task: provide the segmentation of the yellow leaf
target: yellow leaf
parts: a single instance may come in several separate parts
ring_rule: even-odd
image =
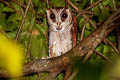
[[[4,63],[4,67],[7,69],[8,73],[12,76],[18,76],[22,75],[22,68],[24,61],[24,56],[23,55],[24,51],[22,45],[19,44],[7,38],[4,34],[0,33],[0,63]]]

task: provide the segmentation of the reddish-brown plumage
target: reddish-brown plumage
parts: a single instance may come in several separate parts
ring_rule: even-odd
[[[77,23],[76,16],[73,16],[73,26],[71,30],[72,39],[72,43],[73,47],[75,47],[77,43]]]

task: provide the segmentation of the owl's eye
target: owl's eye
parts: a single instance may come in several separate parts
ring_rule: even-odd
[[[62,18],[67,18],[68,17],[67,13],[63,13],[62,16]]]
[[[55,14],[51,13],[53,14],[50,14],[50,18],[53,19],[55,19]]]

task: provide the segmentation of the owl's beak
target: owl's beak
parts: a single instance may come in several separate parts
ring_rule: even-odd
[[[62,27],[58,27],[55,29],[60,30],[62,29]]]
[[[60,30],[63,28],[60,26],[62,24],[58,22],[57,25],[59,26],[55,29]]]

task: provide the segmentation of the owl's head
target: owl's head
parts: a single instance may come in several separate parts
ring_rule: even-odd
[[[55,31],[60,31],[64,30],[68,28],[72,21],[72,12],[71,14],[70,9],[62,8],[56,8],[54,9],[50,9],[46,11],[47,13],[47,19],[50,30]]]

